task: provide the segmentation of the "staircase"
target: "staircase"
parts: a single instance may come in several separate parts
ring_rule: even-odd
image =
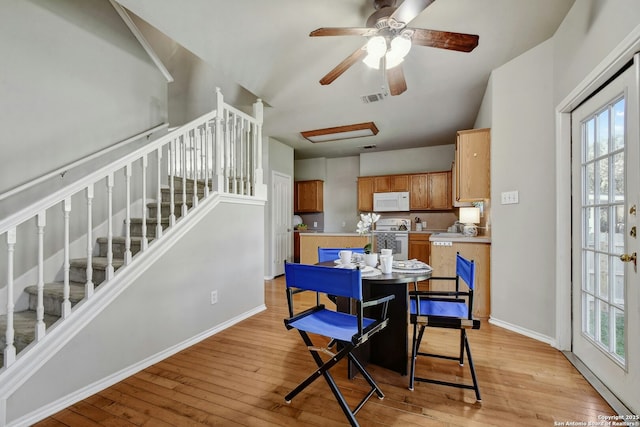
[[[32,285],[25,289],[29,299],[29,310],[14,312],[14,325],[15,333],[14,344],[18,354],[35,339],[36,312],[38,303],[38,285]],[[64,298],[64,284],[60,282],[51,282],[44,285],[43,299],[44,307],[44,322],[48,328],[61,318]],[[146,238],[149,243],[156,237],[157,209],[161,208],[161,221],[163,230],[167,229],[170,223],[170,210],[171,199],[169,187],[163,187],[161,191],[162,197],[161,203],[151,202],[147,204],[148,216],[146,220]],[[70,281],[69,300],[73,306],[85,298],[85,288],[87,280],[87,258],[78,258],[70,260]],[[97,237],[97,252],[92,258],[92,280],[95,289],[106,280],[108,237]],[[140,252],[143,239],[142,226],[143,228],[143,218],[131,218],[130,239],[130,249],[133,256]],[[114,236],[112,239],[113,267],[116,271],[125,264],[125,236]],[[174,177],[174,213],[176,220],[182,216],[183,198],[183,178]],[[185,206],[189,209],[193,208],[194,192],[194,180],[186,178],[185,187]],[[201,199],[205,196],[204,187],[204,182],[198,181],[197,199]],[[6,329],[7,321],[7,316],[3,315],[0,319],[0,332]],[[4,334],[0,333],[0,349],[4,348],[6,344],[6,338]],[[4,354],[0,351],[0,368],[4,363]]]

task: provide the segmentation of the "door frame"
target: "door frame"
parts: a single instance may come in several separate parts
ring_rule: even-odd
[[[565,99],[560,102],[556,108],[556,253],[556,334],[555,347],[560,350],[570,352],[572,336],[571,331],[572,305],[571,290],[572,278],[571,274],[572,246],[571,226],[572,222],[571,209],[571,172],[571,113],[574,109],[611,78],[628,62],[633,59],[635,53],[640,51],[640,24],[588,74]]]

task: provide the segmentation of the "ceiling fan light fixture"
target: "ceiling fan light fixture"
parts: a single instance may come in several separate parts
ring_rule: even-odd
[[[314,143],[362,137],[369,136],[374,136],[378,133],[378,129],[373,122],[362,123],[328,128],[301,132],[301,135],[306,139]]]
[[[361,61],[369,67],[378,70],[380,67],[380,63],[381,57],[375,57],[371,55],[368,55]]]
[[[367,52],[369,56],[380,58],[384,56],[387,50],[387,44],[385,38],[381,36],[374,36],[369,39],[366,45]]]

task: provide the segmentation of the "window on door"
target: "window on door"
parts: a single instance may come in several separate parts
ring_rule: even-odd
[[[617,98],[582,122],[582,150],[583,154],[582,169],[582,196],[581,209],[583,229],[582,255],[583,259],[583,283],[581,291],[582,311],[582,334],[619,364],[625,366],[625,318],[624,265],[618,255],[624,253],[625,235],[625,183],[624,162],[625,140],[624,130],[625,116],[625,98]]]

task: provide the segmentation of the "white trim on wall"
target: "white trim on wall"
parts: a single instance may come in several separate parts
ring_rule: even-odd
[[[556,108],[556,226],[556,303],[556,348],[565,351],[571,350],[571,218],[571,153],[571,111],[575,108],[610,78],[618,72],[640,49],[640,24],[629,33],[625,39],[602,60],[576,87],[571,93],[560,102]],[[567,230],[563,234],[560,230]]]

